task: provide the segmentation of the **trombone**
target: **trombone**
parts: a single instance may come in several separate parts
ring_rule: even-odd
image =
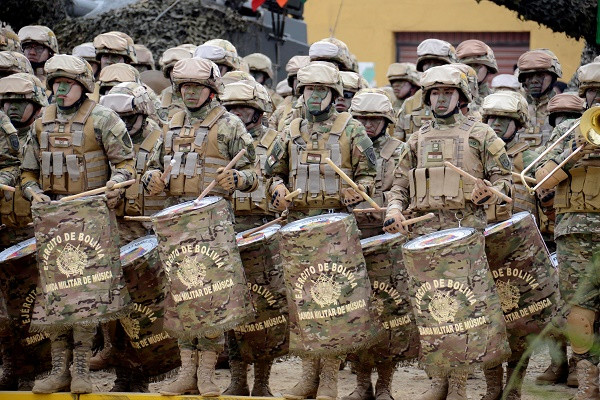
[[[584,144],[578,147],[563,161],[557,166],[532,188],[527,183],[526,173],[532,169],[539,161],[568,137],[574,130],[578,128],[586,142],[596,147],[600,147],[600,106],[594,106],[585,111],[579,120],[566,132],[546,149],[520,173],[521,181],[532,195],[558,170],[564,166],[568,161],[578,153],[583,150],[586,145]]]

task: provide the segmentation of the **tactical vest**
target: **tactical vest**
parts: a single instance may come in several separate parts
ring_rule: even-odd
[[[223,157],[218,150],[218,121],[227,112],[223,106],[217,106],[211,110],[205,119],[192,125],[187,120],[185,111],[181,111],[175,114],[169,123],[169,131],[165,134],[164,147],[165,155],[163,160],[165,167],[169,165],[172,159],[176,160],[169,177],[169,189],[168,194],[174,196],[198,196],[217,176],[216,169],[226,166],[230,160]],[[217,185],[210,192],[229,199],[232,194]]]
[[[40,147],[41,157],[41,166],[40,177],[43,190],[55,194],[76,194],[88,190],[104,186],[109,178],[109,162],[104,150],[96,137],[93,124],[93,120],[90,116],[96,104],[87,98],[72,118],[67,121],[57,119],[57,104],[52,104],[46,108],[41,119],[37,119],[35,128]]]
[[[152,130],[140,145],[134,145],[134,149],[136,156],[135,162],[136,176],[136,183],[130,186],[125,190],[124,201],[124,207],[121,211],[120,215],[136,216],[143,215],[151,215],[165,208],[166,196],[164,193],[157,196],[148,196],[144,191],[141,182],[141,178],[146,171],[146,167],[149,154],[151,152],[162,133],[160,130]]]
[[[421,89],[415,93],[415,95],[406,100],[404,104],[404,115],[400,115],[398,122],[399,127],[404,133],[404,138],[398,137],[400,140],[408,141],[410,135],[416,132],[427,122],[432,120],[434,116],[429,106],[425,105],[423,102],[423,95]]]
[[[578,212],[593,213],[600,212],[600,158],[597,156],[593,157],[586,155],[577,163],[577,167],[573,168],[568,171],[569,178],[559,183],[556,191],[554,205],[557,214]]]
[[[290,190],[302,189],[302,194],[293,200],[293,208],[297,210],[306,209],[339,209],[343,207],[341,201],[341,187],[348,187],[332,168],[324,161],[328,157],[348,175],[352,178],[351,153],[349,139],[344,133],[346,127],[352,116],[345,111],[337,116],[329,132],[323,133],[312,132],[302,133],[300,129],[302,119],[298,118],[292,121],[290,128],[291,137],[290,162]]]
[[[290,100],[285,102],[283,112],[280,116],[277,127],[277,131],[282,132],[285,128],[286,124],[285,123],[291,113],[292,113],[293,109],[293,105],[291,99]]]
[[[395,159],[392,157],[397,149],[402,143],[401,141],[395,138],[389,137],[379,153],[379,157],[377,157],[377,172],[375,182],[375,192],[371,197],[375,200],[378,205],[384,207],[387,203],[384,196],[384,192],[390,191],[393,183],[395,164]]]
[[[267,201],[266,194],[266,182],[264,170],[269,148],[278,136],[278,132],[272,129],[268,129],[259,141],[255,139],[254,144],[256,155],[256,159],[255,170],[258,176],[258,185],[256,190],[252,192],[244,192],[237,190],[234,193],[234,207],[235,215],[256,215],[273,214],[276,212],[270,206],[270,202]]]
[[[531,149],[535,150],[541,147],[544,147],[550,138],[553,129],[549,122],[547,107],[547,103],[536,108],[533,104],[529,104],[528,108],[531,119],[531,123],[529,129],[519,133],[519,141],[523,141],[529,144]]]
[[[31,211],[31,203],[27,200],[25,198],[21,189],[21,184],[16,184],[14,193],[6,192],[3,195],[0,191],[0,211],[2,224],[6,225],[9,228],[25,228],[32,222]],[[19,158],[22,162],[26,141],[26,137],[19,137],[20,146],[19,153]],[[10,127],[14,129],[11,124]]]
[[[448,161],[476,177],[483,179],[484,167],[479,157],[477,149],[472,149],[470,134],[476,121],[466,118],[462,124],[448,130],[441,130],[433,129],[429,123],[418,132],[417,153],[417,166],[409,171],[410,210],[424,211],[437,210],[459,210],[465,208],[465,202],[471,199],[471,195],[474,185],[471,181],[465,180],[456,172],[452,169],[444,166],[444,162]]]

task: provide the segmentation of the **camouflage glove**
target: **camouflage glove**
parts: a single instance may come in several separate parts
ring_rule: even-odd
[[[363,201],[363,197],[355,190],[352,188],[343,188],[342,191],[342,203],[346,206],[351,206],[356,205]],[[363,185],[359,184],[358,189],[364,192],[365,190]]]
[[[222,166],[221,168],[217,169],[217,176],[216,178],[217,184],[227,191],[231,192],[231,191],[245,187],[246,183],[244,177],[238,171],[234,169],[230,169],[225,172]]]
[[[166,185],[162,179],[162,173],[158,170],[151,170],[146,172],[142,178],[142,184],[147,194],[151,196],[155,196],[159,194],[164,191]]]
[[[408,234],[407,228],[402,225],[402,222],[406,220],[402,212],[396,209],[391,211],[386,215],[385,220],[383,226],[384,231],[391,234],[400,233],[404,235]]]
[[[278,184],[274,189],[272,195],[271,204],[279,211],[285,211],[288,207],[291,202],[284,198],[289,194],[287,187],[283,184]]]
[[[490,190],[491,183],[489,181],[485,180],[478,179],[475,184],[475,186],[471,194],[471,200],[474,204],[478,205],[491,204],[497,204],[498,196]]]
[[[114,189],[112,188],[117,182],[113,180],[109,180],[106,184],[107,190],[105,194],[107,198],[107,206],[111,209],[115,209],[120,201],[122,197],[126,190],[122,188]]]

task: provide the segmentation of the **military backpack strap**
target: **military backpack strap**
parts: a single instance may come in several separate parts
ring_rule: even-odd
[[[522,152],[530,148],[530,144],[527,142],[519,142],[513,146],[509,149],[507,149],[507,154],[509,157],[513,157]]]
[[[208,128],[208,129],[212,128],[215,123],[226,113],[226,108],[220,105],[211,110],[207,116],[202,122],[200,125],[200,128]]]
[[[136,157],[136,170],[143,171],[145,167],[147,160],[147,155],[151,152],[159,138],[161,137],[162,133],[161,129],[156,129],[151,132],[143,141],[140,146],[138,153]]]
[[[391,158],[395,151],[402,143],[401,141],[395,138],[390,138],[381,150],[380,155],[383,159],[387,161]]]
[[[331,129],[330,134],[341,135],[345,129],[347,125],[352,118],[351,114],[347,112],[341,112],[337,117],[333,124]]]
[[[169,91],[164,94],[164,95],[161,102],[161,107],[168,108],[172,103],[172,99],[173,95],[172,91]]]
[[[267,131],[259,141],[259,145],[267,149],[269,149],[272,144],[278,136],[279,134],[276,130],[272,129],[268,129]]]
[[[71,122],[71,130],[73,145],[79,147],[83,145],[84,131],[84,127],[86,122],[97,103],[94,100],[86,99],[76,113],[74,117]]]
[[[39,135],[38,138],[40,149],[45,150],[49,148],[49,133],[51,125],[55,124],[57,113],[57,104],[50,104],[44,111],[42,117],[39,121],[40,125],[38,126],[36,123],[36,131]],[[46,129],[43,128],[46,127]]]
[[[301,129],[300,128],[302,120],[302,118],[296,118],[291,122],[290,127],[290,132],[292,141],[297,145],[301,147],[305,147],[306,146],[306,142],[305,141],[302,137]]]
[[[169,154],[173,146],[173,130],[179,130],[183,127],[185,119],[185,115],[186,115],[185,111],[181,110],[174,114],[169,123],[169,127],[165,134],[165,138],[164,143],[165,153]]]

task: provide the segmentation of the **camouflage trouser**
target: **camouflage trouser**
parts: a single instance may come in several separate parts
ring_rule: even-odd
[[[59,341],[70,342],[71,337],[73,341],[73,347],[75,347],[83,344],[91,348],[94,337],[96,331],[96,327],[92,325],[81,325],[75,324],[71,330],[67,332],[55,333],[50,333],[50,340],[53,342]]]
[[[600,233],[574,233],[560,236],[556,240],[559,266],[560,288],[561,296],[566,303],[580,306],[580,307],[600,312]]]
[[[180,348],[191,349],[196,349],[199,351],[214,351],[218,353],[222,352],[224,350],[225,336],[224,334],[221,334],[215,338],[204,337],[198,338],[192,340],[184,339],[179,339],[178,342]]]

